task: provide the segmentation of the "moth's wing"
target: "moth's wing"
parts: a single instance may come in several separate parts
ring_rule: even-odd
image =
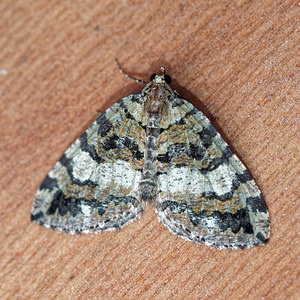
[[[140,125],[140,119],[143,114],[143,109],[139,99],[139,95],[132,95],[124,98],[106,110],[91,126],[86,132],[71,145],[49,173],[37,193],[33,204],[31,218],[33,222],[58,230],[72,233],[79,232],[97,232],[108,231],[122,228],[141,216],[141,207],[137,197],[137,190],[142,170],[144,153],[144,145],[138,142],[144,140],[145,131]]]
[[[158,167],[159,191],[156,204],[156,209],[159,219],[171,232],[188,240],[219,248],[247,248],[257,245],[265,244],[268,240],[270,235],[270,225],[268,209],[262,195],[249,172],[225,142],[207,118],[191,104],[181,98],[175,98],[169,104],[167,117],[163,121],[163,127],[159,142]]]

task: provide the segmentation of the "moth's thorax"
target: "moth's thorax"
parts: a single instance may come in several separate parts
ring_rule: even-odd
[[[174,95],[173,91],[167,83],[165,77],[165,71],[163,67],[161,67],[159,71],[152,80],[151,82],[146,85],[142,92],[145,98],[145,109],[148,115],[157,114],[161,114],[163,110],[170,95]]]

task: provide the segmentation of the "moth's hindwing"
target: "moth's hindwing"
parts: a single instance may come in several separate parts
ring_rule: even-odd
[[[163,123],[159,143],[158,166],[159,191],[157,196],[156,209],[160,221],[172,232],[188,240],[219,248],[246,248],[266,243],[270,235],[270,224],[268,210],[262,195],[249,172],[229,147],[207,118],[191,104],[182,99],[174,99],[169,106],[168,122]]]
[[[144,140],[145,130],[140,126],[143,111],[138,99],[139,95],[132,95],[124,98],[106,110],[91,126],[86,132],[71,145],[49,173],[37,193],[33,204],[31,218],[34,222],[59,231],[64,231],[72,233],[79,232],[97,232],[108,231],[122,228],[141,216],[141,208],[137,198],[137,190],[143,166],[144,144],[135,142]]]

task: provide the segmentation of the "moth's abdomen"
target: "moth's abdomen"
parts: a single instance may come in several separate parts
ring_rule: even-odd
[[[144,157],[144,164],[143,169],[142,178],[139,185],[139,194],[141,203],[143,208],[145,208],[154,201],[157,193],[157,165],[158,143],[158,139],[160,131],[160,118],[158,114],[153,114],[148,120],[146,130],[145,148]]]

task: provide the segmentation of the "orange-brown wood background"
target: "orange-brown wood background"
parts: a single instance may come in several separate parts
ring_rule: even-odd
[[[70,1],[16,1],[2,0],[0,4],[0,258],[0,299],[7,299],[122,299],[296,299],[300,297],[298,272],[299,268],[299,204],[297,197],[298,148],[297,143],[297,102],[299,98],[299,13],[299,2],[294,0],[280,1],[267,0],[255,1],[158,1]],[[94,235],[69,236],[30,223],[30,211],[35,192],[50,169],[75,138],[79,137],[100,113],[120,98],[141,90],[142,86],[124,77],[118,70],[114,62],[116,56],[126,71],[145,80],[163,64],[174,80],[172,85],[180,94],[206,113],[250,170],[262,191],[270,211],[272,228],[271,239],[267,245],[248,250],[222,251],[185,241],[171,234],[157,219],[154,210],[150,208],[142,218],[119,232]]]

